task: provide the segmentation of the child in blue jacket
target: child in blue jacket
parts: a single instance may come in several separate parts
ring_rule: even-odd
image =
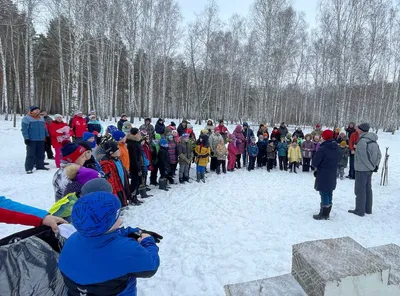
[[[154,238],[147,233],[141,233],[139,228],[119,228],[121,224],[120,213],[121,204],[118,198],[112,194],[105,192],[94,192],[81,197],[75,204],[72,211],[72,222],[77,231],[68,238],[61,252],[59,259],[59,268],[62,274],[70,296],[81,295],[137,295],[136,278],[141,277],[151,277],[156,273],[160,263],[157,246]]]
[[[248,144],[248,148],[247,148],[249,156],[249,160],[248,171],[254,170],[255,166],[255,162],[258,154],[259,153],[259,149],[256,143],[256,139],[253,135],[251,138],[251,142]]]
[[[280,142],[278,143],[277,148],[279,163],[279,167],[281,171],[283,170],[287,171],[288,169],[288,160],[287,156],[288,150],[288,145],[286,141],[284,136],[281,136],[280,138]]]

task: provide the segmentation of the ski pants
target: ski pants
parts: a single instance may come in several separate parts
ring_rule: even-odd
[[[36,169],[39,169],[44,168],[44,141],[31,141],[30,143],[26,145],[26,151],[25,170],[28,171],[34,170],[33,169],[36,164]]]
[[[249,156],[249,163],[248,168],[249,172],[250,170],[254,170],[255,166],[256,156]]]
[[[216,170],[217,174],[220,174],[221,170],[221,166],[222,168],[222,172],[225,173],[226,173],[226,160],[217,160],[217,165]]]
[[[236,159],[236,155],[229,154],[228,157],[228,165],[227,169],[229,170],[233,170],[235,167]]]
[[[350,154],[350,164],[349,173],[349,177],[354,179],[355,177],[355,171],[354,166],[355,156],[354,154]]]
[[[236,166],[239,170],[241,167],[241,154],[237,154],[239,155],[236,155]]]
[[[158,165],[154,164],[153,165],[153,169],[150,174],[150,183],[154,185],[155,184],[157,183],[158,167]]]
[[[295,172],[296,174],[297,163],[295,162],[291,162],[290,165],[290,170],[291,172]]]
[[[284,170],[287,171],[288,167],[288,161],[287,156],[279,156],[279,166],[280,170]]]
[[[189,171],[190,167],[189,164],[185,163],[179,163],[179,179],[189,178]]]
[[[51,139],[50,137],[46,137],[46,140],[44,144],[44,154],[45,152],[47,154],[47,158],[50,159],[54,158],[54,156],[51,146]]]
[[[197,174],[198,173],[204,174],[206,170],[206,167],[205,166],[201,166],[197,165],[196,170]]]
[[[210,168],[211,171],[215,171],[217,166],[218,161],[217,157],[211,157]]]
[[[61,160],[61,147],[56,147],[58,148],[54,148],[55,152],[55,163],[57,168],[60,168]]]
[[[273,169],[274,163],[274,159],[268,159],[267,162],[267,169],[268,171],[272,169]]]
[[[356,202],[356,206],[355,210],[362,215],[366,213],[372,213],[373,197],[371,182],[373,172],[366,171],[355,171],[355,188]]]
[[[303,158],[303,166],[302,171],[305,172],[309,172],[310,170],[310,168],[311,158]]]
[[[247,144],[245,147],[245,150],[243,154],[243,167],[246,167],[247,163]]]

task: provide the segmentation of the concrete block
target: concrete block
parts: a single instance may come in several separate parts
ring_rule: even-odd
[[[369,296],[388,295],[389,267],[380,257],[365,248],[349,237],[331,239],[307,242],[299,244],[293,246],[292,269],[292,274],[306,293],[310,296],[347,296],[358,295]]]
[[[225,286],[225,292],[227,296],[255,296],[253,295],[262,296],[280,296],[284,295],[297,296],[305,296],[307,295],[291,274],[287,274],[281,276],[253,281],[250,282],[228,285]]]

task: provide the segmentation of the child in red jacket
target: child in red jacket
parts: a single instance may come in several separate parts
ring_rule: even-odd
[[[238,150],[235,143],[236,139],[234,135],[233,134],[229,134],[227,140],[229,144],[228,145],[228,164],[227,169],[229,172],[233,172],[235,167],[236,159],[236,155],[238,154]]]

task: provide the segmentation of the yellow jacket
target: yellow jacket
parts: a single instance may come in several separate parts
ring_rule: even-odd
[[[209,157],[211,152],[209,147],[201,147],[200,145],[196,145],[195,148],[196,159],[196,163],[197,165],[206,167],[209,161]]]
[[[301,158],[302,158],[301,153],[300,147],[299,147],[297,143],[291,143],[288,150],[288,159],[290,163],[296,162],[300,162]]]

